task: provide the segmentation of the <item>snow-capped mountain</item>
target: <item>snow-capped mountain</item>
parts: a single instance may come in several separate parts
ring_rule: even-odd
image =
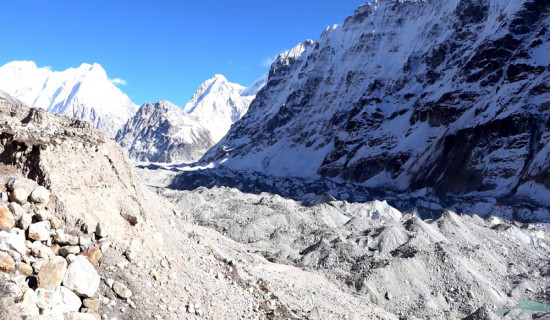
[[[190,162],[198,160],[214,143],[208,130],[192,119],[179,107],[165,100],[154,103],[148,103],[141,106],[134,116],[129,120],[117,134],[116,141],[124,148],[128,150],[130,158],[137,161],[160,162]]]
[[[188,115],[210,131],[212,137],[216,143],[228,132],[232,124],[240,119],[248,110],[250,104],[257,94],[265,85],[267,78],[267,74],[263,76],[248,88],[242,86],[238,84],[229,82],[224,76],[218,74],[213,77],[202,84],[193,95],[190,101],[185,105],[184,110]]]
[[[317,42],[307,41],[278,57],[271,67],[266,87],[258,93],[247,114],[233,126],[223,140],[209,151],[202,159],[234,170],[255,171],[278,176],[324,178],[399,191],[433,188],[438,192],[459,195],[502,197],[513,195],[549,206],[550,182],[550,73],[550,2],[541,0],[454,0],[408,1],[379,0],[361,6],[343,24],[328,27]]]
[[[59,72],[55,72],[45,68],[38,68],[34,62],[28,61],[15,61],[0,67],[0,89],[12,98],[19,100],[29,106],[40,108],[89,121],[96,127],[114,137],[116,133],[129,118],[134,114],[138,107],[129,98],[110,82],[104,69],[98,64],[83,64],[77,68],[72,68]]]
[[[163,162],[167,163],[190,162],[199,160],[204,153],[224,136],[234,122],[240,119],[247,111],[250,103],[254,98],[257,92],[265,86],[267,78],[267,73],[248,88],[229,82],[223,75],[216,75],[201,85],[193,96],[190,102],[182,109],[166,101],[160,101],[155,104],[145,104],[138,111],[124,126],[116,136],[116,141],[129,151],[129,156],[133,159],[140,162]]]

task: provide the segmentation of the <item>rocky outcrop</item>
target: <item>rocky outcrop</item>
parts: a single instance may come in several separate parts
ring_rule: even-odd
[[[101,221],[110,222],[113,228],[136,223],[143,219],[144,212],[158,212],[161,208],[152,209],[153,204],[147,200],[149,191],[141,185],[122,149],[105,134],[93,128],[89,123],[76,119],[51,113],[44,110],[4,102],[0,106],[0,118],[3,122],[0,128],[0,162],[48,189],[51,194],[49,206],[61,219],[74,223],[78,222],[82,229],[87,229]],[[24,204],[28,197],[37,201],[44,201],[45,194],[42,189],[35,191],[24,185],[14,189],[10,196],[12,200]],[[39,240],[48,235],[40,228],[35,227],[32,235]],[[91,194],[100,201],[90,201]]]
[[[549,6],[547,2],[536,0],[510,1],[399,1],[380,0],[360,7],[343,24],[328,28],[316,43],[309,41],[280,56],[271,68],[267,85],[258,95],[241,121],[236,123],[225,138],[202,159],[206,162],[223,162],[223,166],[239,171],[255,171],[270,175],[334,179],[394,191],[433,189],[439,194],[525,199],[540,205],[550,205],[544,195],[548,194],[549,120],[548,105],[550,101],[546,80],[549,76]]]
[[[179,107],[167,101],[162,100],[154,104],[144,104],[117,134],[116,140],[123,148],[127,149],[130,158],[139,162],[192,162],[197,160],[215,143],[212,138],[210,132],[198,122],[190,117]]]

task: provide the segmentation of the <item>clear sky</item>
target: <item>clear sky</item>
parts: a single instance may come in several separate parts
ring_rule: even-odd
[[[2,21],[0,29],[3,44],[0,53],[0,65],[15,60],[33,60],[41,67],[49,66],[56,71],[78,66],[84,62],[101,64],[106,70],[109,77],[123,79],[127,84],[119,84],[120,89],[129,95],[136,104],[166,99],[183,106],[200,84],[217,73],[223,74],[231,81],[247,86],[269,69],[268,62],[279,53],[289,49],[307,38],[317,40],[326,26],[340,23],[366,0],[280,0],[274,1],[256,0],[105,0],[13,0],[2,4]]]

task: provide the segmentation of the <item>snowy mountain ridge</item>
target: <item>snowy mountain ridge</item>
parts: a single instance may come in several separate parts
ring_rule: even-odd
[[[216,75],[200,86],[183,109],[169,102],[162,100],[154,104],[145,104],[138,111],[124,126],[117,134],[116,141],[129,151],[129,156],[137,162],[187,163],[199,160],[204,153],[224,136],[234,122],[240,119],[246,112],[250,103],[254,98],[256,93],[265,86],[267,75],[263,76],[255,82],[248,88],[230,82],[222,75]]]
[[[114,137],[119,128],[134,114],[138,107],[123,93],[114,85],[110,82],[104,69],[98,64],[83,64],[77,68],[70,68],[64,71],[52,71],[46,68],[38,68],[33,61],[14,61],[0,67],[0,89],[12,98],[19,100],[29,106],[44,109],[88,121],[96,127]]]

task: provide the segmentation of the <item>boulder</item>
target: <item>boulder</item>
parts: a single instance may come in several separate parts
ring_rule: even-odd
[[[22,255],[26,255],[27,249],[25,243],[25,239],[23,234],[18,235],[18,234],[6,232],[7,231],[0,231],[0,249],[5,251],[9,250],[13,250],[17,252]]]
[[[11,211],[3,204],[0,204],[0,227],[11,228],[13,228],[15,224],[15,220],[13,215]]]
[[[108,222],[99,222],[96,227],[96,228],[95,232],[98,237],[103,238],[107,237],[109,234],[109,232],[110,226]]]
[[[15,221],[19,221],[21,218],[26,212],[20,205],[15,202],[11,202],[8,206],[8,207],[13,215]]]
[[[15,263],[13,259],[12,259],[10,255],[4,252],[0,252],[0,271],[9,272],[13,271],[15,268]]]
[[[48,290],[41,288],[36,290],[38,301],[37,303],[40,309],[42,309],[44,315],[50,315],[63,314],[78,311],[82,305],[80,298],[74,293],[70,290],[63,286],[59,286],[53,290]]]
[[[47,204],[49,201],[50,196],[50,192],[45,188],[41,186],[35,189],[31,194],[31,201],[41,204]]]
[[[127,299],[131,297],[132,296],[132,292],[123,284],[117,281],[115,281],[112,287],[113,291],[122,299]]]
[[[32,215],[28,213],[24,213],[19,222],[19,227],[23,230],[27,230],[32,223]]]
[[[24,293],[21,303],[20,301],[20,306],[21,316],[24,318],[32,316],[38,316],[39,314],[39,309],[37,305],[38,299],[36,294],[34,290],[30,289],[29,289]]]
[[[76,254],[80,253],[80,247],[78,246],[64,246],[59,249],[59,254],[64,257],[68,256],[70,254]]]
[[[99,247],[97,246],[95,246],[81,253],[81,255],[86,257],[92,264],[96,265],[102,256],[102,253]]]
[[[10,196],[10,200],[17,203],[22,205],[28,202],[27,201],[27,200],[30,194],[25,188],[16,188],[11,192]]]
[[[31,240],[46,241],[49,239],[50,235],[50,222],[48,221],[43,221],[41,222],[35,223],[30,225],[28,229],[28,238],[33,239]]]
[[[89,260],[83,256],[76,256],[68,267],[63,281],[63,285],[77,294],[82,297],[93,297],[98,289],[100,281],[100,277]]]
[[[61,285],[65,275],[67,268],[67,263],[65,259],[61,257],[56,256],[41,266],[40,270],[38,274],[38,287],[50,290],[52,290]]]

